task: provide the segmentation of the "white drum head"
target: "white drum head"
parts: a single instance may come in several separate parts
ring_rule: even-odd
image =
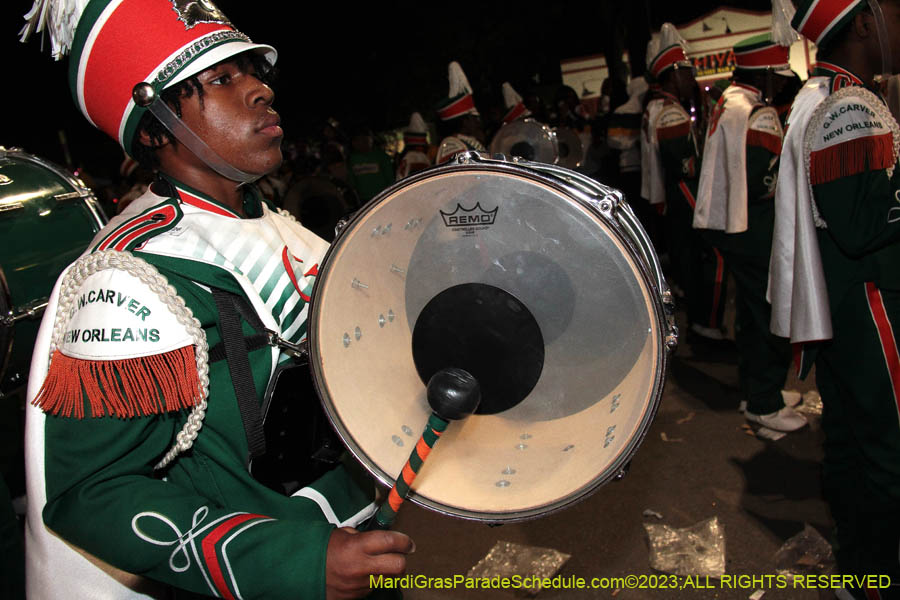
[[[339,235],[319,271],[310,318],[310,357],[318,389],[330,418],[350,450],[383,484],[392,485],[421,434],[430,411],[424,394],[429,370],[440,364],[469,370],[482,384],[483,410],[465,420],[451,423],[415,480],[410,500],[442,512],[467,518],[498,522],[535,517],[571,504],[622,472],[649,427],[660,397],[665,363],[665,320],[659,292],[639,254],[618,226],[559,180],[526,168],[488,161],[483,164],[445,166],[411,177],[366,205]],[[498,336],[508,341],[507,352],[492,350]],[[534,350],[533,324],[539,329],[540,353]],[[500,303],[499,312],[482,312],[490,302]]]

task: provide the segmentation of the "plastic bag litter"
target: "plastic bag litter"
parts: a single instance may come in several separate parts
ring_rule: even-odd
[[[487,555],[469,570],[467,574],[467,578],[511,577],[518,574],[520,577],[551,578],[556,575],[571,555],[549,548],[528,546],[510,542],[497,541]],[[539,587],[521,589],[527,595],[534,596],[540,591]]]
[[[725,537],[723,529],[719,525],[717,517],[712,517],[687,528],[677,529],[661,524],[644,523],[650,543],[650,566],[658,571],[680,575],[692,575],[720,577],[725,573]]]
[[[776,570],[778,574],[790,577],[794,575],[825,574],[831,571],[835,562],[831,546],[816,529],[806,524],[801,532],[788,539],[776,553],[775,558]]]
[[[794,408],[799,412],[814,415],[822,415],[823,405],[820,394],[815,390],[811,390],[804,393],[802,402]]]

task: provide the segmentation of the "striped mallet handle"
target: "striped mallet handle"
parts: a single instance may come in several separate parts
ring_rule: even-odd
[[[460,420],[466,418],[476,410],[481,398],[478,382],[472,375],[462,369],[448,368],[437,372],[429,381],[427,388],[427,396],[429,404],[433,411],[429,418],[424,431],[397,479],[387,498],[365,529],[386,529],[390,527],[401,505],[410,492],[411,485],[430,452],[451,420]]]

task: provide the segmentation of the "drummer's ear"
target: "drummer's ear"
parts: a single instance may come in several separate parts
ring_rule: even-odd
[[[157,136],[152,136],[142,127],[138,132],[138,143],[151,149],[155,150],[170,144],[170,139],[166,133],[162,133]]]

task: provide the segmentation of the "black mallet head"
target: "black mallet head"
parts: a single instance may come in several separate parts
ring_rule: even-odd
[[[438,371],[430,378],[427,387],[427,398],[430,406],[436,415],[447,421],[464,419],[474,413],[481,399],[480,387],[477,380],[467,371],[457,368],[446,368]]]

